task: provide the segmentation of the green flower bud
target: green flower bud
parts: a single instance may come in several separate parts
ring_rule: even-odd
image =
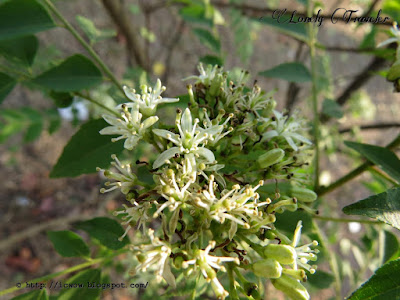
[[[284,150],[278,148],[269,151],[260,156],[257,160],[259,166],[264,169],[281,161],[283,158],[285,154]]]
[[[258,261],[252,265],[252,269],[255,275],[260,277],[271,278],[278,278],[281,276],[282,272],[282,267],[277,260],[270,258]]]
[[[182,267],[182,263],[184,262],[184,258],[181,256],[176,256],[174,259],[174,265],[177,269],[181,269]]]
[[[300,282],[295,279],[284,274],[279,278],[277,279],[272,279],[271,281],[275,288],[284,292],[290,299],[295,300],[308,300],[310,299],[310,295],[308,293],[306,289]]]
[[[317,198],[317,194],[313,191],[306,188],[294,187],[293,186],[290,190],[290,196],[297,198],[298,201],[303,202],[312,202],[316,200]]]
[[[268,244],[264,249],[264,253],[265,257],[270,258],[272,258],[283,264],[292,264],[295,262],[297,255],[295,249],[291,246],[287,245],[275,244]]]

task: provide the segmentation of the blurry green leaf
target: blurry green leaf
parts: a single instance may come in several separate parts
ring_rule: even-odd
[[[101,29],[103,30],[96,28],[96,27],[92,20],[89,19],[80,15],[79,15],[75,17],[79,26],[89,39],[92,44],[101,40],[115,36],[116,36],[116,31],[111,29]]]
[[[385,13],[386,14],[390,16],[392,20],[399,20],[400,18],[400,2],[397,0],[385,0],[382,6],[382,9]]]
[[[51,135],[59,129],[61,125],[61,118],[59,115],[58,110],[54,109],[51,109],[47,111],[47,115],[49,116],[48,133]]]
[[[307,233],[311,232],[312,226],[312,219],[309,213],[304,211],[299,210],[292,212],[286,211],[282,213],[277,215],[276,222],[274,223],[277,228],[286,232],[289,238],[292,238],[298,222],[300,220],[302,220],[302,226],[303,224],[302,232]]]
[[[286,80],[290,82],[296,82],[298,83],[311,81],[311,75],[308,69],[301,63],[294,62],[292,63],[284,63],[267,70],[260,72],[259,75],[266,77],[282,79]]]
[[[220,57],[211,55],[207,55],[202,57],[198,60],[202,63],[208,65],[208,64],[212,65],[216,65],[223,66],[223,61]]]
[[[387,75],[387,80],[390,81],[395,81],[400,78],[400,62],[395,62],[391,67],[388,72]]]
[[[350,215],[361,215],[366,216],[371,218],[375,218],[388,224],[400,230],[400,188],[394,188],[386,191],[386,192],[376,195],[371,196],[363,200],[361,200],[353,204],[347,206],[343,208],[343,213]]]
[[[272,18],[272,16],[264,16],[260,18],[253,18],[253,20],[261,23],[267,25],[271,26],[275,29],[280,32],[291,36],[302,41],[307,41],[308,37],[306,28],[305,23],[299,23],[293,24],[285,23],[278,23],[277,20]],[[282,22],[285,20],[289,20],[290,19],[290,15],[284,15],[286,16],[282,17]]]
[[[207,30],[200,28],[196,28],[192,29],[193,33],[197,36],[202,44],[206,46],[213,51],[217,53],[219,53],[221,47],[219,39],[218,39]]]
[[[1,55],[11,60],[15,60],[20,63],[21,63],[25,66],[29,66],[33,63],[39,44],[38,40],[35,36],[31,35],[30,36],[26,36],[14,39],[4,40],[0,41],[0,55]]]
[[[140,14],[140,9],[139,5],[134,4],[130,4],[132,5],[129,5],[129,10],[131,13],[135,15]]]
[[[90,253],[89,247],[87,245],[80,236],[73,232],[69,231],[48,231],[47,234],[55,249],[61,256],[66,257],[89,257]]]
[[[324,289],[329,288],[331,284],[335,281],[335,278],[333,274],[325,272],[319,269],[316,273],[309,276],[307,276],[307,282],[311,285],[319,289]]]
[[[107,135],[100,135],[99,131],[109,125],[104,120],[99,119],[97,120],[92,120],[82,125],[78,132],[73,136],[65,147],[60,157],[50,173],[50,178],[67,177],[72,177],[84,174],[92,173],[96,172],[96,167],[107,168],[110,164],[112,153],[117,155],[122,152],[124,141],[121,140],[115,143],[111,142],[111,136]]]
[[[118,239],[123,235],[125,231],[118,222],[112,219],[105,217],[99,217],[86,221],[80,222],[75,225],[76,228],[86,231],[91,237],[96,239],[103,245],[110,249],[115,250],[120,249],[129,243],[129,239],[126,235],[122,241]]]
[[[373,300],[394,299],[398,299],[400,294],[400,277],[398,275],[400,268],[400,259],[385,264],[377,270],[374,275],[349,297],[345,299],[352,300],[364,300],[368,299]]]
[[[339,119],[343,117],[343,112],[341,107],[336,101],[329,99],[325,99],[323,102],[322,109],[322,113],[330,117]]]
[[[43,119],[42,114],[35,110],[29,107],[23,107],[25,108],[21,108],[21,112],[25,115],[25,121],[27,121],[28,125],[24,138],[24,142],[31,142],[35,140],[40,137],[43,127]]]
[[[70,93],[63,92],[59,92],[51,91],[49,94],[49,95],[52,99],[57,107],[61,108],[65,108],[70,106],[73,102],[74,96]]]
[[[68,280],[64,283],[62,283],[72,287],[70,288],[63,288],[60,293],[57,299],[60,300],[74,300],[78,299],[91,300],[98,300],[102,290],[101,288],[89,288],[87,284],[90,283],[100,283],[101,271],[97,269],[89,269],[80,272]]]
[[[199,24],[203,24],[211,27],[213,24],[212,20],[208,18],[206,18],[204,5],[193,4],[188,6],[184,7],[179,10],[179,13],[183,20],[190,23]]]
[[[55,25],[45,8],[35,0],[11,0],[13,1],[8,1],[0,5],[0,40],[9,39],[27,35],[53,28]]]
[[[345,141],[345,145],[353,149],[359,153],[378,166],[395,180],[400,183],[400,161],[394,152],[386,148],[373,145],[359,143],[347,141]]]
[[[0,73],[0,105],[6,97],[12,90],[16,84],[17,82],[14,78],[10,77],[4,73]]]
[[[89,88],[99,84],[102,82],[102,75],[99,69],[95,66],[91,60],[80,54],[76,54],[66,59],[59,65],[43,73],[32,81],[37,84],[58,92],[66,92],[77,91]]]
[[[11,298],[11,300],[49,300],[46,289],[44,287],[44,289],[32,291],[24,294]]]
[[[235,50],[243,63],[247,63],[247,62],[253,53],[254,46],[253,45],[253,41],[252,37],[253,31],[252,21],[248,18],[242,14],[242,12],[236,9],[230,9],[231,25],[231,29],[234,35]]]
[[[155,42],[156,38],[155,33],[145,27],[141,27],[140,29],[140,33],[142,37],[146,40],[151,43]]]
[[[385,238],[384,246],[384,250],[383,263],[385,263],[395,256],[399,250],[399,243],[397,238],[394,234],[389,231],[385,230],[384,233],[384,240]]]

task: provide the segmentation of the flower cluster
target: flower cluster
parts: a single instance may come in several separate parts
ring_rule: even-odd
[[[101,134],[119,135],[114,141],[126,138],[125,149],[134,150],[145,143],[152,145],[157,155],[147,154],[140,167],[133,162],[123,163],[114,155],[113,170],[101,170],[109,180],[101,192],[120,189],[130,203],[114,214],[122,216],[123,225],[127,227],[122,239],[134,228],[143,228],[142,232],[135,231],[134,236],[143,236],[133,243],[132,249],[138,260],[136,271],[153,270],[158,280],[164,279],[171,287],[176,288],[185,284],[178,274],[183,272],[188,280],[203,277],[218,299],[224,299],[232,292],[249,295],[250,291],[243,287],[255,286],[239,273],[251,272],[260,277],[269,278],[277,289],[283,290],[291,299],[308,299],[309,295],[301,283],[306,279],[306,271],[312,274],[316,268],[307,263],[316,259],[317,250],[311,250],[316,241],[299,247],[301,222],[297,226],[293,242],[284,236],[275,223],[284,211],[295,211],[298,207],[310,212],[312,203],[317,197],[315,193],[307,188],[308,178],[304,169],[308,162],[311,142],[304,136],[304,121],[296,114],[289,116],[275,110],[275,101],[256,84],[251,89],[245,86],[249,76],[248,72],[241,72],[237,78],[217,66],[200,67],[200,75],[189,77],[196,83],[187,87],[191,106],[183,110],[173,106],[178,99],[162,98],[161,94],[165,89],[158,80],[154,88],[141,86],[141,95],[131,88],[124,87],[125,95],[132,101],[115,108],[121,117],[105,115],[104,119],[111,125],[100,131]],[[176,111],[175,124],[170,126],[158,121],[164,118],[157,114],[157,105],[163,103]],[[289,188],[280,191],[280,182],[289,181]],[[143,168],[152,176],[144,181]],[[278,239],[280,244],[273,243]]]

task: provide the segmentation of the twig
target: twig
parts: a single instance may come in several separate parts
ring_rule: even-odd
[[[359,125],[359,129],[364,130],[365,130],[384,129],[396,127],[400,127],[400,122],[390,122],[386,123],[379,123],[373,124]],[[353,125],[355,126],[339,129],[339,133],[344,133],[352,131],[352,129],[357,125]]]
[[[356,222],[360,223],[373,224],[380,224],[384,222],[372,220],[357,219],[343,218],[337,218],[324,216],[316,215],[312,215],[312,218],[321,220],[328,221],[344,223]]]
[[[298,94],[300,90],[300,89],[299,85],[293,82],[290,82],[287,90],[286,99],[286,108],[289,112],[290,113],[293,107],[297,101],[298,99]],[[300,59],[304,44],[304,42],[300,41],[299,41],[295,56],[295,61],[300,61]]]
[[[356,168],[330,185],[326,187],[320,187],[320,188],[316,190],[316,191],[319,197],[331,191],[353,179],[362,173],[369,167],[375,164],[371,163],[373,162],[367,161]],[[392,149],[400,145],[400,135],[398,135],[393,141],[386,146],[386,148],[391,149]]]
[[[85,95],[79,92],[75,92],[74,94],[79,97],[84,99],[106,110],[112,114],[118,117],[121,117],[117,112],[104,105],[96,100],[92,98],[88,95]]]
[[[104,63],[102,60],[93,49],[82,37],[73,27],[63,16],[54,5],[50,0],[44,0],[44,2],[51,12],[52,11],[63,24],[65,27],[76,39],[88,52],[97,63],[103,71],[124,95],[124,92],[122,87],[114,75],[110,70]]]
[[[88,218],[90,216],[84,215],[76,215],[74,216],[70,216],[49,221],[45,223],[39,224],[24,230],[24,231],[17,233],[6,239],[7,240],[0,241],[0,251],[4,251],[15,244],[23,240],[36,235],[46,229],[68,224],[81,220]]]
[[[167,54],[165,62],[165,71],[162,78],[163,85],[167,85],[168,79],[170,73],[172,60],[172,57],[174,50],[178,44],[180,39],[181,39],[183,31],[185,26],[185,22],[182,20],[179,24],[174,35],[171,40],[168,46],[167,47]]]
[[[126,45],[128,53],[142,69],[148,71],[148,67],[146,64],[145,53],[141,46],[139,39],[138,31],[133,25],[125,9],[119,4],[117,0],[102,0],[103,5],[115,24],[126,39]]]

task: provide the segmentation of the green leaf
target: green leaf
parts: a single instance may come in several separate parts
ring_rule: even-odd
[[[26,293],[12,298],[11,300],[49,300],[46,289],[45,288],[43,289],[37,290]]]
[[[207,55],[200,58],[199,61],[200,62],[204,64],[216,65],[223,66],[223,61],[220,57],[211,55]]]
[[[294,62],[292,63],[284,63],[267,70],[260,72],[259,75],[266,77],[277,78],[286,80],[290,82],[296,82],[298,83],[311,81],[311,75],[308,69],[301,63]]]
[[[386,14],[390,16],[392,20],[399,20],[400,18],[400,4],[398,0],[385,0],[385,1],[383,4],[382,9],[385,13]]]
[[[47,234],[55,249],[61,256],[66,257],[90,257],[90,252],[89,248],[85,242],[84,242],[80,236],[73,232],[69,231],[48,231]]]
[[[10,77],[4,73],[0,73],[0,105],[6,97],[12,90],[16,84],[17,82],[14,78]]]
[[[99,69],[95,66],[91,60],[80,54],[76,54],[66,59],[59,65],[43,73],[33,80],[34,83],[58,92],[71,92],[89,88],[99,84],[102,82],[102,75]]]
[[[116,221],[112,219],[105,217],[99,217],[86,221],[80,222],[75,225],[76,228],[86,231],[91,237],[97,239],[100,243],[108,248],[113,250],[117,250],[129,244],[129,240],[126,235],[122,241],[118,239],[123,235],[125,231],[120,224]]]
[[[400,294],[400,276],[398,276],[400,268],[400,259],[387,263],[377,270],[374,275],[349,297],[348,300],[371,300],[398,299]]]
[[[110,164],[112,153],[117,155],[123,151],[123,140],[114,143],[110,141],[112,137],[108,135],[100,135],[99,131],[108,125],[104,120],[99,119],[97,120],[92,120],[82,125],[78,132],[73,136],[65,147],[60,157],[50,173],[50,178],[68,177],[72,177],[84,174],[92,173],[96,172],[96,167],[107,168]]]
[[[0,5],[0,40],[9,39],[36,33],[42,31],[55,27],[54,23],[50,16],[44,7],[36,1],[32,0],[11,0],[13,1],[8,1]]]
[[[101,275],[101,271],[97,269],[89,269],[78,273],[63,284],[67,284],[69,288],[63,288],[60,293],[57,299],[60,300],[72,300],[79,299],[92,300],[98,300],[101,293],[101,288],[89,288],[88,284],[96,283],[100,283]]]
[[[52,99],[56,105],[56,106],[60,108],[64,108],[69,107],[72,103],[74,98],[72,94],[71,93],[59,92],[51,91],[49,94],[49,95]]]
[[[19,38],[0,41],[0,55],[1,55],[11,60],[15,60],[16,62],[20,63],[25,66],[31,66],[33,62],[38,49],[39,43],[37,38],[32,35],[21,37]]]
[[[369,48],[375,48],[376,46],[375,39],[378,31],[376,26],[371,26],[371,28],[368,34],[365,35],[359,47],[360,49]]]
[[[385,230],[384,233],[384,241],[385,239],[384,246],[384,250],[383,263],[385,263],[393,258],[397,253],[399,249],[399,243],[397,238],[394,234],[389,231]]]
[[[333,274],[325,272],[319,269],[316,273],[311,275],[307,277],[307,282],[311,285],[319,289],[324,289],[329,288],[331,284],[335,281],[335,278]]]
[[[322,108],[322,112],[323,114],[333,118],[339,119],[343,117],[343,112],[341,107],[336,101],[329,99],[325,99],[323,102]]]
[[[179,13],[183,20],[190,23],[197,24],[203,24],[211,27],[213,25],[213,21],[209,18],[206,18],[206,10],[204,6],[205,5],[193,4],[188,6],[184,7],[179,10]]]
[[[49,116],[48,127],[48,133],[51,135],[59,129],[61,125],[61,119],[57,109],[51,109],[47,111],[47,115]]]
[[[192,29],[193,33],[199,38],[200,42],[206,46],[213,51],[217,53],[219,53],[221,47],[219,39],[218,39],[207,30],[200,28],[194,28],[196,29]]]
[[[386,76],[388,81],[395,81],[400,78],[400,62],[396,61],[391,67],[388,72]]]
[[[394,152],[386,148],[373,145],[359,143],[347,141],[345,141],[345,145],[353,149],[359,153],[378,166],[395,180],[400,183],[400,161]]]
[[[272,16],[264,16],[260,18],[253,18],[253,20],[269,26],[271,26],[278,31],[282,33],[293,37],[299,40],[307,42],[308,38],[307,32],[306,28],[305,23],[298,23],[294,24],[286,23],[278,23],[277,20],[272,18]],[[291,16],[287,15],[283,17],[282,16],[282,20],[289,20]]]
[[[400,188],[392,188],[383,193],[376,195],[371,196],[363,200],[361,200],[353,204],[347,206],[343,208],[343,213],[350,215],[361,215],[366,216],[371,218],[375,218],[388,224],[400,230]]]

